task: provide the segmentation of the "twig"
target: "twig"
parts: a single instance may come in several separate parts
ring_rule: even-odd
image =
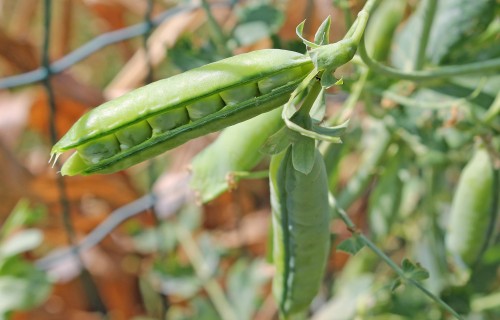
[[[411,284],[420,290],[431,299],[444,309],[452,314],[456,319],[463,320],[463,318],[452,308],[442,300],[424,287],[417,281],[407,276],[404,271],[381,250],[368,238],[361,232],[347,214],[344,209],[337,205],[334,197],[330,194],[329,196],[331,205],[346,225],[349,230],[356,236],[369,248],[378,256],[392,269],[393,269],[404,282]]]

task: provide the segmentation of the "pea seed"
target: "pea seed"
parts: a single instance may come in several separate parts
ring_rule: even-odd
[[[256,83],[250,83],[230,89],[229,89],[220,93],[221,98],[223,99],[226,105],[234,105],[246,100],[248,100],[257,96],[258,96],[259,91]]]
[[[84,159],[87,163],[95,164],[104,159],[109,158],[114,155],[120,152],[120,148],[119,143],[115,135],[112,134],[107,136],[94,140],[83,145],[77,148],[77,150],[83,160]]]
[[[189,121],[189,117],[186,108],[180,108],[178,109],[172,110],[165,113],[154,116],[147,119],[147,121],[152,128],[152,133],[153,135],[162,133],[188,123]]]
[[[188,113],[191,120],[194,121],[198,120],[223,108],[224,107],[224,103],[219,94],[216,94],[200,100],[186,107]]]

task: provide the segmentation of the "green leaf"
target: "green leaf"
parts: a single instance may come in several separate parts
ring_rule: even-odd
[[[297,35],[307,47],[313,48],[317,48],[320,46],[315,43],[308,40],[303,37],[303,29],[305,24],[305,20],[304,19],[296,28],[296,33]]]
[[[419,40],[421,36],[423,25],[423,20],[425,1],[421,1],[419,6],[406,22],[403,27],[399,29],[394,38],[394,44],[391,51],[390,60],[392,65],[399,69],[407,71],[414,69],[417,55]]]
[[[324,90],[323,87],[320,93],[314,103],[311,109],[310,114],[311,118],[313,119],[313,123],[319,123],[324,118],[326,111],[326,104]]]
[[[0,251],[0,258],[8,257],[16,255],[33,249],[40,245],[43,239],[43,235],[41,231],[37,229],[26,229],[18,232],[1,244]]]
[[[314,139],[309,138],[305,137],[301,137],[292,145],[292,159],[293,167],[298,171],[306,175],[310,173],[312,169],[315,162],[315,143]]]
[[[397,288],[401,286],[402,283],[400,279],[399,278],[394,280],[393,280],[390,286],[390,291],[394,292]]]
[[[343,251],[352,255],[354,255],[362,249],[365,245],[363,241],[358,237],[358,236],[354,235],[353,236],[343,241],[337,246],[337,250]]]
[[[494,14],[495,0],[478,0],[474,1],[466,0],[440,0],[438,3],[426,51],[426,55],[429,60],[436,64],[442,64],[446,62],[447,57],[451,54],[453,50],[461,50],[463,44],[471,40],[486,28]],[[426,5],[425,1],[421,1],[419,6],[401,30],[397,33],[391,56],[391,61],[394,66],[403,70],[413,70],[417,55],[419,39],[420,39],[424,21],[424,9]]]
[[[5,315],[12,311],[19,310],[26,310],[34,308],[44,302],[47,298],[51,289],[51,285],[44,273],[31,265],[24,263],[28,266],[22,268],[26,270],[22,276],[12,276],[6,275],[0,277],[0,316]]]
[[[283,127],[277,132],[268,138],[265,142],[260,149],[260,152],[271,155],[275,155],[280,153],[286,149],[294,140],[294,138],[297,134],[296,132],[291,130],[287,127]]]
[[[45,208],[41,206],[37,206],[33,208],[30,207],[29,200],[25,199],[21,199],[12,210],[8,217],[2,225],[0,229],[0,239],[8,235],[13,231],[21,227],[34,225],[44,217],[46,213]]]
[[[439,0],[434,21],[432,27],[426,53],[427,57],[435,64],[440,64],[444,62],[452,50],[461,48],[463,43],[467,42],[484,31],[494,16],[495,10],[495,0],[477,0],[473,1],[467,0]]]
[[[405,258],[402,262],[402,268],[406,276],[411,279],[418,281],[421,281],[429,278],[429,272],[419,264],[418,263],[414,264],[409,260]]]
[[[247,46],[255,43],[262,39],[269,37],[271,35],[271,31],[267,24],[261,21],[252,21],[244,24],[240,24],[234,29],[233,34],[234,38],[238,41],[239,45],[243,46]]]
[[[314,42],[315,43],[319,45],[325,45],[329,43],[329,35],[331,23],[331,19],[329,15],[322,23],[318,29],[315,35]]]

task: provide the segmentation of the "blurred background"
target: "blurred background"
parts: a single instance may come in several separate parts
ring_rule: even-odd
[[[306,52],[294,30],[305,19],[304,36],[310,40],[325,17],[332,16],[331,42],[341,39],[363,5],[364,0],[253,0],[243,1],[95,0],[0,0],[0,207],[0,319],[228,319],[235,314],[241,319],[277,319],[277,307],[271,295],[272,265],[265,259],[269,254],[270,203],[267,179],[239,181],[238,187],[201,206],[189,186],[191,159],[218,136],[214,134],[191,141],[150,161],[115,174],[63,178],[48,163],[51,145],[86,111],[135,88],[235,54],[271,47]],[[470,159],[476,136],[492,142],[499,135],[498,117],[493,116],[490,127],[480,129],[478,120],[498,98],[500,83],[498,72],[490,76],[458,78],[448,82],[415,83],[366,73],[359,63],[342,68],[345,86],[330,89],[327,96],[328,115],[334,117],[347,111],[352,120],[343,146],[325,151],[332,189],[357,225],[399,264],[405,256],[422,264],[432,276],[425,286],[471,319],[500,319],[499,271],[500,251],[497,240],[477,272],[457,272],[450,264],[443,245],[450,202],[462,167]],[[365,247],[354,256],[332,249],[323,290],[312,305],[311,319],[449,319],[448,315],[412,286],[394,287],[395,274]],[[471,22],[455,33],[450,31],[461,22],[448,15],[438,21],[446,22],[432,39],[426,61],[434,66],[472,62],[500,57],[498,1],[478,1],[477,9],[466,8],[465,1],[454,1],[462,5],[462,18]],[[395,20],[383,37],[368,33],[367,46],[378,59],[404,70],[412,69],[412,44],[419,39],[413,33],[422,1],[386,0],[395,11],[379,21]],[[332,243],[337,244],[351,235],[340,219],[332,223]],[[359,188],[342,193],[354,178]],[[82,243],[78,253],[67,249],[69,244]],[[43,68],[50,61],[53,74],[47,75]],[[266,169],[269,161],[266,157],[257,169]],[[455,38],[444,45],[440,38]],[[395,131],[394,122],[404,128]]]

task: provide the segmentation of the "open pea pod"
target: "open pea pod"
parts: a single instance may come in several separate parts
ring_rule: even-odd
[[[227,58],[139,88],[111,101],[105,103],[82,116],[54,146],[51,153],[56,156],[65,151],[76,149],[75,153],[64,164],[61,171],[63,175],[110,173],[124,169],[184,143],[191,139],[222,129],[283,105],[300,82],[314,68],[308,57],[298,53],[284,50],[266,49]]]

